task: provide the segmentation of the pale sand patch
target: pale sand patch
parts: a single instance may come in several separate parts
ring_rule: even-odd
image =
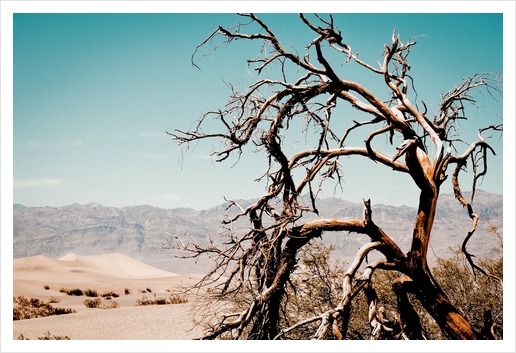
[[[194,326],[190,311],[195,299],[192,295],[188,297],[189,303],[168,305],[135,306],[137,299],[141,299],[144,295],[149,299],[168,297],[179,292],[179,287],[196,283],[203,276],[198,274],[188,275],[180,275],[154,268],[121,254],[86,256],[69,254],[59,259],[53,259],[43,256],[14,259],[13,268],[13,294],[47,301],[51,297],[56,297],[61,301],[53,306],[75,309],[78,313],[16,321],[13,322],[13,340],[21,334],[30,339],[35,339],[42,336],[47,332],[60,336],[68,336],[73,340],[154,340],[167,339],[172,340],[198,338],[202,333],[201,329]],[[120,297],[109,299],[101,298],[103,305],[114,301],[118,302],[119,308],[113,309],[85,308],[84,299],[94,299],[83,296],[70,296],[58,290],[62,288],[71,289],[75,288],[96,290],[100,294],[113,291]],[[123,294],[126,287],[133,293],[127,295]],[[51,287],[46,291],[45,286]]]
[[[115,309],[90,309],[79,313],[16,321],[14,323],[13,340],[21,334],[31,339],[43,336],[48,330],[52,335],[67,336],[74,340],[182,340],[191,339],[201,336],[202,332],[200,328],[194,328],[188,309],[191,304],[177,304],[173,305],[157,305],[133,307],[126,307]]]

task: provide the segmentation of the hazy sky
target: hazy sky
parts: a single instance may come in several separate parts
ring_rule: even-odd
[[[77,14],[15,13],[13,19],[14,107],[13,112],[13,202],[31,206],[63,206],[76,202],[81,204],[96,202],[108,206],[122,206],[148,204],[166,208],[185,207],[203,209],[222,203],[225,197],[232,199],[259,197],[264,186],[253,181],[265,171],[257,168],[263,160],[262,154],[245,153],[239,164],[217,163],[208,156],[213,147],[212,142],[202,142],[181,157],[181,149],[165,134],[165,130],[186,129],[205,111],[219,109],[226,103],[229,91],[223,80],[239,86],[253,81],[245,60],[258,54],[241,43],[219,47],[214,54],[197,61],[202,71],[192,67],[190,60],[196,46],[220,25],[229,26],[242,20],[235,14]],[[336,14],[334,18],[346,41],[365,60],[374,65],[382,59],[383,43],[389,43],[394,27],[404,42],[409,36],[418,42],[411,52],[412,73],[419,95],[429,106],[439,104],[439,98],[463,77],[480,72],[503,72],[502,14],[367,14]],[[400,176],[364,160],[355,171],[351,164],[344,164],[345,176],[344,192],[336,195],[355,202],[370,197],[376,203],[416,205],[418,192],[405,175],[387,191],[370,186]],[[300,49],[314,38],[295,14],[261,14],[283,41]],[[495,193],[503,193],[503,139],[491,140],[499,156],[490,158],[490,171],[480,188]],[[503,108],[487,101],[495,111],[480,109],[474,119],[484,119],[480,125],[496,122]],[[350,77],[359,81],[360,73],[349,72]],[[332,197],[332,189],[327,189],[321,196]],[[200,52],[207,55],[214,46]]]

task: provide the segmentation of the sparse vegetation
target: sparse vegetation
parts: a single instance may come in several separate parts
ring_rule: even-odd
[[[101,305],[101,300],[98,298],[94,299],[87,299],[83,302],[84,304],[87,308],[99,308]]]
[[[132,293],[132,290],[128,288],[125,288],[124,291],[125,295],[128,295]]]
[[[321,311],[325,312],[331,310],[340,299],[338,293],[334,288],[339,288],[347,266],[342,262],[329,260],[333,246],[325,244],[321,241],[316,241],[300,252],[299,268],[293,273],[287,292],[288,298],[281,303],[282,311],[281,322],[285,327],[293,322],[307,322],[293,330],[285,330],[278,336],[284,339],[310,339],[319,323],[308,320]],[[461,250],[451,251],[451,257],[438,259],[437,265],[433,269],[434,275],[449,295],[450,301],[472,322],[475,329],[491,339],[503,339],[503,297],[501,293],[501,282],[503,275],[503,258],[501,254],[495,259],[479,259],[484,269],[488,268],[493,276],[498,276],[499,280],[482,276],[475,278],[461,257]],[[376,305],[378,314],[382,317],[382,327],[376,331],[371,331],[368,315],[370,302],[364,293],[358,294],[350,314],[347,335],[348,339],[379,339],[384,340],[401,339],[403,335],[401,323],[397,311],[397,297],[393,287],[399,274],[381,270],[374,273],[372,280],[376,294]],[[420,319],[420,323],[426,339],[433,340],[445,339],[437,324],[415,297],[411,294],[408,298]],[[336,338],[330,333],[331,339]]]
[[[119,304],[115,301],[110,301],[109,304],[104,304],[100,307],[103,309],[111,309],[118,308],[119,306]]]
[[[189,301],[184,297],[182,297],[178,295],[174,295],[170,297],[166,298],[162,297],[155,298],[154,300],[150,299],[149,299],[144,295],[141,299],[137,299],[136,304],[136,306],[158,305],[177,304],[187,303]]]
[[[85,295],[89,297],[98,297],[98,292],[94,289],[92,290],[88,288],[84,291],[84,295]]]
[[[151,289],[147,287],[146,290],[149,294],[150,293],[153,291]]]
[[[47,285],[45,285],[44,288],[45,290],[49,290],[51,288]]]
[[[20,320],[51,316],[54,315],[60,315],[72,313],[77,312],[73,309],[69,308],[56,308],[49,304],[55,301],[51,298],[48,303],[41,300],[33,298],[29,299],[23,296],[19,296],[17,297],[13,297],[13,320]]]
[[[70,296],[83,296],[84,294],[84,292],[80,289],[76,288],[72,289],[61,288],[59,291],[63,293],[65,293]]]
[[[37,338],[39,340],[70,340],[70,337],[68,336],[64,336],[52,335],[48,330],[44,335]],[[31,340],[22,334],[19,334],[16,339],[19,340]]]
[[[49,298],[48,303],[58,303],[62,300],[58,299],[60,298],[54,297],[53,296]]]
[[[118,308],[119,306],[118,302],[112,301],[108,303],[110,304],[102,304],[100,297],[95,299],[87,299],[84,301],[84,305],[88,308],[94,308],[109,309]]]
[[[178,295],[173,295],[167,299],[170,304],[180,304],[187,303],[188,301],[186,298]]]
[[[101,296],[107,299],[108,297],[112,297],[116,298],[119,297],[119,294],[113,291],[108,291],[110,292],[104,292]]]

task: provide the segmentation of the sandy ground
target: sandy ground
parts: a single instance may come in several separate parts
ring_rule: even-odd
[[[179,293],[179,287],[195,283],[202,275],[180,275],[154,268],[121,254],[86,256],[69,254],[59,259],[53,259],[43,256],[14,259],[13,286],[14,296],[23,296],[47,301],[51,297],[56,297],[61,301],[53,306],[76,309],[77,313],[23,320],[13,321],[13,339],[23,336],[30,339],[35,339],[49,332],[54,335],[67,336],[72,340],[185,340],[199,337],[202,332],[200,328],[194,326],[191,310],[195,297],[188,297],[189,302],[184,304],[136,306],[136,301],[145,295],[149,299],[168,297],[175,293]],[[108,304],[115,300],[120,307],[113,309],[86,308],[83,301],[90,298],[83,296],[70,296],[58,290],[62,288],[94,289],[100,294],[113,291],[121,296],[108,300],[102,297],[102,304]],[[124,294],[125,287],[132,291],[128,296]],[[147,293],[147,287],[152,291]]]
[[[337,352],[345,350],[356,351],[399,351],[399,340],[386,347],[386,341],[361,341],[358,346],[347,340],[346,349],[338,341],[268,341],[254,342],[232,341],[191,341],[202,334],[201,328],[194,326],[191,309],[197,302],[191,295],[187,304],[135,306],[137,299],[142,299],[143,293],[138,292],[149,288],[153,292],[145,294],[149,298],[171,296],[180,286],[196,283],[202,276],[198,274],[180,275],[151,267],[121,254],[114,254],[91,256],[79,256],[70,254],[60,259],[53,259],[42,256],[14,259],[13,284],[14,296],[22,295],[28,298],[37,298],[46,301],[53,296],[61,300],[55,306],[76,309],[77,313],[17,321],[13,321],[12,341],[7,334],[2,336],[2,351],[17,352],[90,352],[94,351],[139,352],[157,351],[164,352],[176,351],[191,352],[264,352],[268,351],[299,352],[328,351]],[[119,298],[111,298],[121,306],[115,309],[86,308],[83,303],[87,296],[69,296],[58,291],[62,288],[96,289],[100,295],[109,290],[120,294]],[[511,351],[491,341],[460,345],[460,351]],[[424,345],[431,351],[446,351],[450,349],[449,342],[428,342]],[[36,338],[44,336],[46,332],[60,336],[68,336],[71,341],[41,341]],[[402,351],[420,351],[420,344],[409,347],[404,346]],[[125,295],[124,288],[130,288],[133,294]],[[8,305],[2,309],[2,314],[9,314]],[[16,340],[21,335],[31,340]],[[102,299],[102,303],[109,303],[107,299]],[[445,345],[436,346],[432,343]]]

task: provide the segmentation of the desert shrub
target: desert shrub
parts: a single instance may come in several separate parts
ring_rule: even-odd
[[[102,309],[112,309],[120,307],[118,306],[120,305],[116,302],[114,301],[110,301],[112,302],[109,302],[109,304],[104,304],[102,305]]]
[[[111,309],[118,308],[119,306],[118,302],[112,301],[107,304],[102,304],[101,300],[100,298],[96,298],[94,299],[87,299],[84,301],[84,305],[88,308],[92,308]]]
[[[59,291],[63,293],[65,293],[70,296],[83,296],[84,294],[84,293],[81,289],[77,288],[71,289],[61,288]]]
[[[116,297],[115,298],[119,297],[119,294],[112,291],[108,292],[104,292],[101,296],[106,298],[107,300],[107,297]],[[108,298],[110,299],[112,298]]]
[[[98,298],[94,299],[87,299],[83,302],[84,304],[87,308],[99,308],[101,305],[101,300]]]
[[[37,338],[39,340],[70,340],[70,337],[68,336],[62,336],[52,335],[48,330],[44,335]],[[30,340],[30,339],[22,334],[19,334],[16,339],[19,340]]]
[[[157,305],[178,304],[189,302],[186,298],[181,297],[177,295],[172,296],[168,298],[159,297],[154,299],[154,300],[149,299],[144,295],[141,300],[137,298],[136,305],[137,306]]]
[[[62,336],[52,335],[48,330],[43,336],[36,338],[39,340],[70,340],[70,337],[68,336]]]
[[[60,301],[60,299],[52,296],[52,297],[49,298],[48,303],[59,303]]]
[[[55,307],[52,315],[61,315],[73,313],[77,312],[73,309],[69,308],[63,308],[57,307],[56,309]]]
[[[484,276],[478,273],[474,277],[470,265],[463,260],[463,255],[460,249],[456,249],[448,259],[438,258],[436,267],[433,270],[434,276],[441,286],[447,295],[450,301],[464,316],[475,329],[483,334],[485,329],[490,330],[499,339],[503,339],[503,291],[502,284],[490,277]],[[502,279],[503,277],[503,256],[500,250],[495,248],[494,251],[500,251],[499,255],[493,259],[480,259],[478,262],[481,267],[487,270],[490,274]],[[491,324],[484,328],[488,319],[486,315],[490,316]]]
[[[147,287],[146,290],[146,291],[150,293],[153,291],[151,289]]]
[[[131,289],[127,288],[125,288],[124,291],[125,295],[128,295],[132,293]]]
[[[136,300],[136,306],[143,306],[150,305],[152,304],[150,300],[149,301],[145,295],[144,295],[141,300],[139,299]]]
[[[54,301],[50,299],[48,303],[41,300],[33,298],[29,299],[23,296],[19,296],[17,297],[13,297],[13,320],[20,320],[27,319],[50,316],[55,315],[60,315],[72,313],[77,312],[73,309],[69,308],[56,308],[49,304]]]
[[[160,297],[154,300],[154,301],[156,305],[166,305],[167,303],[167,298]]]
[[[143,289],[141,289],[137,292],[142,293],[147,293],[147,291]]]
[[[84,294],[82,290],[78,288],[73,288],[75,289],[71,289],[67,294],[69,295],[76,296],[83,296]]]
[[[178,295],[172,295],[168,300],[170,304],[181,304],[186,303],[189,301],[184,297],[182,297]]]
[[[88,288],[84,291],[84,295],[85,295],[89,297],[98,297],[98,292],[94,289],[92,290]]]
[[[44,288],[45,290],[49,290],[51,288],[47,285],[45,285]]]

